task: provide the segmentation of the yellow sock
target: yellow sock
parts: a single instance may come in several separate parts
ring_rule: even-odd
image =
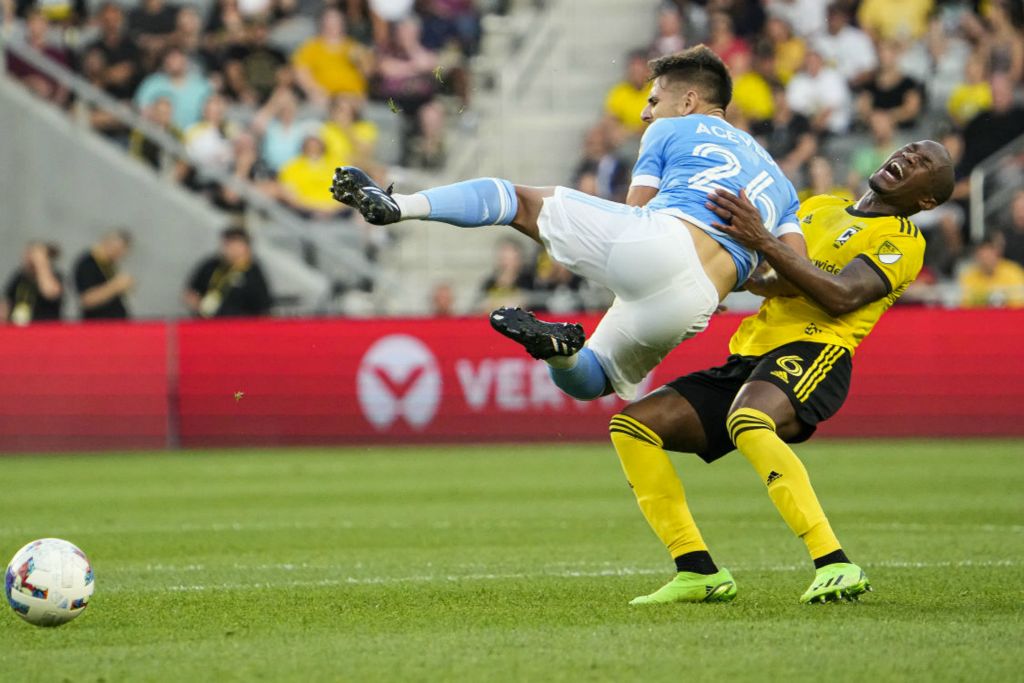
[[[610,424],[610,436],[629,483],[634,492],[641,510],[651,527],[668,549],[673,558],[694,551],[708,551],[703,540],[687,505],[683,487],[666,452],[662,448],[662,441],[655,433],[633,418],[622,414],[618,414],[612,417]]]
[[[793,451],[776,433],[776,424],[766,413],[750,408],[742,408],[733,413],[727,420],[727,427],[732,441],[754,467],[761,479],[765,482],[772,501],[792,531],[804,540],[813,560],[841,548],[811,485],[806,469]]]

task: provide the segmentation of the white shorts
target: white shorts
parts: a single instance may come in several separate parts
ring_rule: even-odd
[[[689,231],[679,218],[597,198],[568,188],[558,187],[552,197],[545,199],[538,220],[540,237],[552,258],[578,275],[608,288],[615,294],[615,300],[587,342],[587,346],[594,352],[617,394],[625,400],[635,400],[638,386],[655,366],[680,343],[704,330],[719,303],[717,290],[704,271]]]

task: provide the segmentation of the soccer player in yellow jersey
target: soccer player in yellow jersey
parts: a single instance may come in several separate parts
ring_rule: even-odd
[[[954,183],[951,158],[943,146],[931,140],[909,144],[896,151],[869,179],[870,190],[855,202],[824,195],[805,200],[798,213],[809,252],[805,259],[766,231],[756,210],[743,193],[738,197],[720,190],[710,194],[708,206],[723,221],[713,226],[760,253],[771,269],[746,286],[766,298],[758,313],[744,320],[730,342],[730,355],[724,365],[681,377],[622,410],[610,423],[611,438],[644,516],[674,558],[678,575],[656,592],[633,599],[632,604],[726,601],[736,596],[736,585],[729,571],[716,566],[688,509],[683,488],[665,450],[695,453],[709,463],[737,448],[751,463],[767,488],[769,496],[792,531],[804,541],[816,569],[815,579],[800,599],[804,604],[856,597],[870,588],[864,572],[847,558],[816,497],[804,466],[787,443],[802,442],[841,407],[848,391],[854,351],[884,313],[916,277],[922,265],[926,241],[907,217],[942,204],[951,195]]]

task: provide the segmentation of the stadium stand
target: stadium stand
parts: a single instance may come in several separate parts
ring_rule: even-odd
[[[210,206],[205,246],[227,225],[246,225],[257,234],[258,250],[279,248],[281,257],[264,257],[268,270],[283,269],[307,283],[300,288],[280,274],[280,311],[378,314],[427,312],[423,286],[443,270],[456,292],[456,311],[474,311],[496,235],[465,236],[408,223],[380,232],[317,197],[316,178],[342,161],[366,165],[380,181],[396,181],[406,190],[448,179],[487,174],[535,184],[570,183],[606,196],[621,194],[620,168],[635,152],[635,135],[604,131],[613,149],[597,152],[604,100],[636,55],[652,57],[703,41],[718,51],[734,71],[737,98],[729,119],[763,139],[800,189],[857,194],[884,151],[915,137],[940,137],[959,157],[956,203],[916,218],[930,242],[929,278],[918,301],[958,304],[957,277],[990,231],[1009,224],[1014,191],[1024,173],[1021,110],[1024,43],[1020,3],[914,2],[912,12],[885,12],[883,1],[697,0],[615,2],[424,0],[391,3],[383,0],[235,2],[43,3],[3,0],[6,74],[36,96],[80,119],[124,151],[178,182]],[[140,118],[60,77],[66,67]],[[143,296],[142,308],[160,316],[184,312],[178,304],[152,304]],[[545,287],[539,284],[530,300],[543,309]],[[607,299],[595,294],[583,308],[599,308]]]

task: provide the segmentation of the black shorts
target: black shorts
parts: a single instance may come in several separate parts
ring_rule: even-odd
[[[782,389],[790,399],[802,428],[799,434],[788,441],[795,443],[805,441],[815,432],[817,423],[828,419],[837,412],[845,400],[849,389],[852,370],[851,353],[840,346],[811,342],[794,342],[777,348],[761,356],[730,356],[724,365],[682,376],[666,385],[687,399],[699,416],[707,439],[707,451],[697,454],[709,464],[735,449],[726,428],[726,421],[733,401],[744,384],[754,380],[767,381]]]

